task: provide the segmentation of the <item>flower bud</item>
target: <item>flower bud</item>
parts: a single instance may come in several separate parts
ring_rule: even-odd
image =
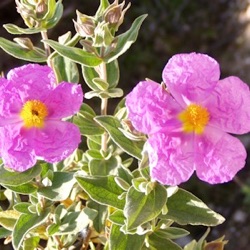
[[[82,37],[90,37],[94,34],[95,26],[95,21],[93,17],[83,14],[78,11],[76,11],[77,15],[77,21],[73,20],[76,32]]]
[[[94,44],[93,45],[97,47],[105,46],[105,47],[110,45],[114,39],[114,37],[111,33],[108,26],[108,23],[105,23],[104,21],[100,23],[99,22],[95,30]]]
[[[105,22],[109,23],[112,28],[114,28],[114,31],[117,31],[119,26],[123,23],[124,17],[124,16],[126,12],[130,6],[131,5],[130,2],[124,10],[123,10],[125,3],[125,1],[124,1],[120,4],[119,5],[117,0],[115,0],[113,4],[112,4],[105,10],[104,14],[104,18]]]
[[[56,12],[56,0],[54,0],[50,1],[50,10],[48,6],[48,4],[49,0],[15,0],[17,7],[17,11],[22,17],[25,23],[29,28],[33,28],[46,27],[46,23],[53,17]]]
[[[12,39],[22,47],[29,50],[33,50],[34,48],[32,41],[28,38],[18,38],[20,37]]]

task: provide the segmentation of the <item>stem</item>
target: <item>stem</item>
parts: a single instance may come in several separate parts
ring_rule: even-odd
[[[105,62],[102,62],[100,66],[100,71],[99,75],[102,80],[107,81],[107,71]],[[101,98],[101,115],[107,115],[108,99],[109,98]],[[107,150],[108,133],[104,131],[104,135],[103,133],[102,138],[101,148],[105,153]]]
[[[48,44],[44,43],[44,46],[47,57],[49,58],[49,57],[51,53],[51,52],[50,48]],[[43,40],[48,40],[48,38],[47,31],[41,31],[41,35]],[[48,62],[48,66],[51,66],[51,63],[49,59]]]

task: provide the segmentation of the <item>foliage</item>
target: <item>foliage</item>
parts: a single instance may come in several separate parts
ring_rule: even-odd
[[[4,26],[8,32],[15,35],[41,33],[44,50],[33,45],[30,39],[19,38],[12,41],[0,37],[0,47],[15,58],[30,62],[45,63],[53,68],[58,83],[65,81],[77,84],[82,76],[90,91],[84,94],[86,99],[99,98],[101,102],[100,112],[96,115],[96,108],[83,103],[79,112],[70,121],[79,127],[82,137],[82,143],[76,151],[63,161],[51,164],[45,161],[38,161],[34,167],[22,173],[15,172],[2,164],[0,168],[1,199],[6,201],[7,207],[0,210],[0,237],[5,239],[6,243],[10,242],[15,250],[50,249],[102,249],[119,250],[160,249],[179,250],[183,248],[174,241],[189,234],[182,226],[187,224],[211,227],[221,224],[225,219],[210,208],[198,198],[189,192],[176,186],[163,185],[151,179],[147,155],[142,151],[147,137],[134,130],[127,119],[127,114],[123,98],[117,106],[114,114],[107,114],[108,99],[123,97],[123,90],[118,87],[119,79],[119,57],[125,53],[136,40],[141,26],[147,15],[143,15],[136,18],[129,29],[123,33],[118,33],[128,7],[122,2],[115,1],[111,4],[106,0],[101,0],[99,8],[93,17],[77,12],[77,19],[75,23],[76,35],[67,32],[56,41],[47,38],[47,30],[55,27],[62,15],[63,9],[61,1],[47,0],[37,1],[17,0],[18,10],[28,28],[22,28],[10,23]],[[209,249],[204,237],[198,243],[191,241],[184,249]],[[216,243],[224,245],[223,239],[217,239]]]

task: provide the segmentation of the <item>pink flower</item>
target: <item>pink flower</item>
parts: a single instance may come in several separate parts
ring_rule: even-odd
[[[27,65],[13,69],[8,73],[7,78],[0,78],[0,154],[6,166],[18,171],[24,171],[30,168],[36,164],[37,159],[42,159],[48,162],[52,163],[60,161],[67,157],[77,148],[80,141],[80,132],[77,126],[69,122],[64,121],[61,119],[71,116],[76,113],[79,109],[83,99],[83,94],[80,86],[64,82],[55,87],[55,77],[51,69],[47,66],[42,66],[34,64]]]
[[[246,154],[245,148],[238,139],[228,134],[242,134],[250,131],[250,96],[249,87],[238,78],[233,76],[220,80],[220,71],[218,63],[208,55],[192,53],[175,55],[168,62],[163,71],[163,80],[167,87],[167,90],[157,83],[148,80],[139,83],[127,97],[126,101],[129,117],[134,127],[139,131],[148,134],[149,138],[145,145],[145,149],[148,153],[152,180],[153,179],[167,185],[177,185],[188,180],[195,170],[200,179],[212,184],[230,181],[245,164]]]

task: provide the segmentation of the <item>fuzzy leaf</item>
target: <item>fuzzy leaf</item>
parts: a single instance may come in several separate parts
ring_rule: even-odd
[[[97,116],[99,117],[95,117],[95,119],[102,127],[106,129],[110,136],[116,144],[120,147],[127,153],[130,155],[135,157],[140,160],[142,156],[141,155],[142,150],[143,148],[144,142],[140,141],[138,142],[129,140],[119,129],[121,126],[119,120],[111,116]]]
[[[105,59],[108,63],[116,59],[121,55],[126,52],[135,41],[136,41],[140,27],[141,27],[142,23],[147,16],[147,13],[136,18],[131,27],[128,31],[122,34],[117,37],[117,43],[115,48]]]
[[[8,230],[10,230],[12,231],[16,222],[20,215],[20,213],[14,210],[7,210],[3,211],[0,211],[0,225]]]
[[[216,226],[224,222],[225,219],[219,214],[210,209],[207,205],[198,198],[189,192],[182,189],[179,189],[176,193],[169,198],[167,204],[168,209],[168,213],[162,217],[165,219],[170,219],[182,225],[190,224],[193,225]]]
[[[18,26],[11,23],[9,23],[2,26],[11,34],[18,35],[26,34],[30,34],[41,33],[39,32],[44,31],[47,29],[43,28],[39,27],[40,28],[22,28]]]
[[[24,183],[26,184],[22,184],[18,186],[3,185],[4,187],[13,191],[20,194],[30,194],[36,192],[38,188],[34,184],[28,183]]]
[[[111,228],[110,237],[110,241],[109,250],[124,250],[141,249],[143,245],[145,237],[145,235],[141,235],[135,234],[134,235],[130,234],[125,234],[121,231],[119,226],[115,224],[113,224]],[[164,248],[162,249],[166,249],[168,248]]]
[[[91,67],[98,66],[102,61],[102,59],[93,54],[87,52],[81,49],[73,47],[65,46],[67,45],[62,45],[59,43],[55,41],[51,40],[44,40],[43,42],[47,44],[51,47],[59,54],[64,57],[68,58],[74,62],[87,66]]]
[[[144,223],[149,221],[153,219],[160,214],[161,211],[167,200],[167,195],[166,190],[161,184],[155,183],[154,189],[146,196],[145,193],[139,192],[132,186],[129,190],[126,197],[126,202],[124,210],[124,214],[126,218],[127,229],[130,230],[134,229]]]
[[[82,135],[101,135],[105,132],[103,128],[93,119],[95,116],[95,112],[86,104],[82,104],[80,112],[76,113],[78,114],[73,117],[73,123],[77,125],[79,128]]]
[[[57,79],[57,80],[59,83],[63,81],[64,81],[72,83],[78,83],[79,81],[79,75],[77,65],[73,62],[67,58],[65,57],[59,56],[57,56],[53,58],[53,66]]]
[[[24,238],[27,233],[31,230],[44,223],[49,215],[50,211],[50,209],[46,209],[44,212],[39,215],[35,214],[22,214],[19,218],[15,225],[12,236],[13,241],[12,241],[14,249],[17,250],[19,250],[22,244]]]
[[[52,186],[44,187],[40,188],[38,191],[39,194],[45,197],[50,200],[57,201],[63,200],[67,199],[71,191],[74,184],[75,184],[75,180],[73,176],[73,173],[67,172],[54,172],[54,176],[52,182]]]
[[[95,201],[101,204],[115,207],[119,209],[123,209],[125,202],[125,201],[118,198],[123,192],[123,191],[116,183],[114,179],[114,176],[102,176],[98,177],[87,176],[75,177],[79,184],[90,197]]]
[[[47,58],[45,52],[41,49],[36,47],[35,46],[33,50],[29,50],[22,47],[16,43],[8,40],[4,38],[0,37],[0,47],[7,53],[16,58],[27,61],[40,63],[42,62],[46,62]]]
[[[182,248],[172,241],[166,238],[164,239],[159,237],[155,234],[154,233],[150,235],[149,238],[148,242],[150,246],[150,250],[158,250],[162,249],[175,250],[182,250]]]
[[[119,61],[115,60],[111,62],[107,64],[106,63],[107,82],[109,86],[108,89],[114,88],[116,87],[119,81],[119,67],[118,62]],[[93,80],[99,77],[98,73],[96,72],[95,68],[92,67],[82,66],[82,73],[85,81],[91,90],[100,90]]]
[[[0,184],[5,185],[14,186],[18,186],[27,183],[40,174],[42,169],[40,165],[39,165],[34,166],[34,167],[23,172],[18,172],[10,171],[6,170],[3,166],[0,166]]]
[[[102,176],[106,176],[113,173],[116,168],[117,168],[119,163],[116,157],[113,156],[108,159],[94,159],[90,160],[89,164],[89,168],[91,175],[95,176],[96,175]]]

